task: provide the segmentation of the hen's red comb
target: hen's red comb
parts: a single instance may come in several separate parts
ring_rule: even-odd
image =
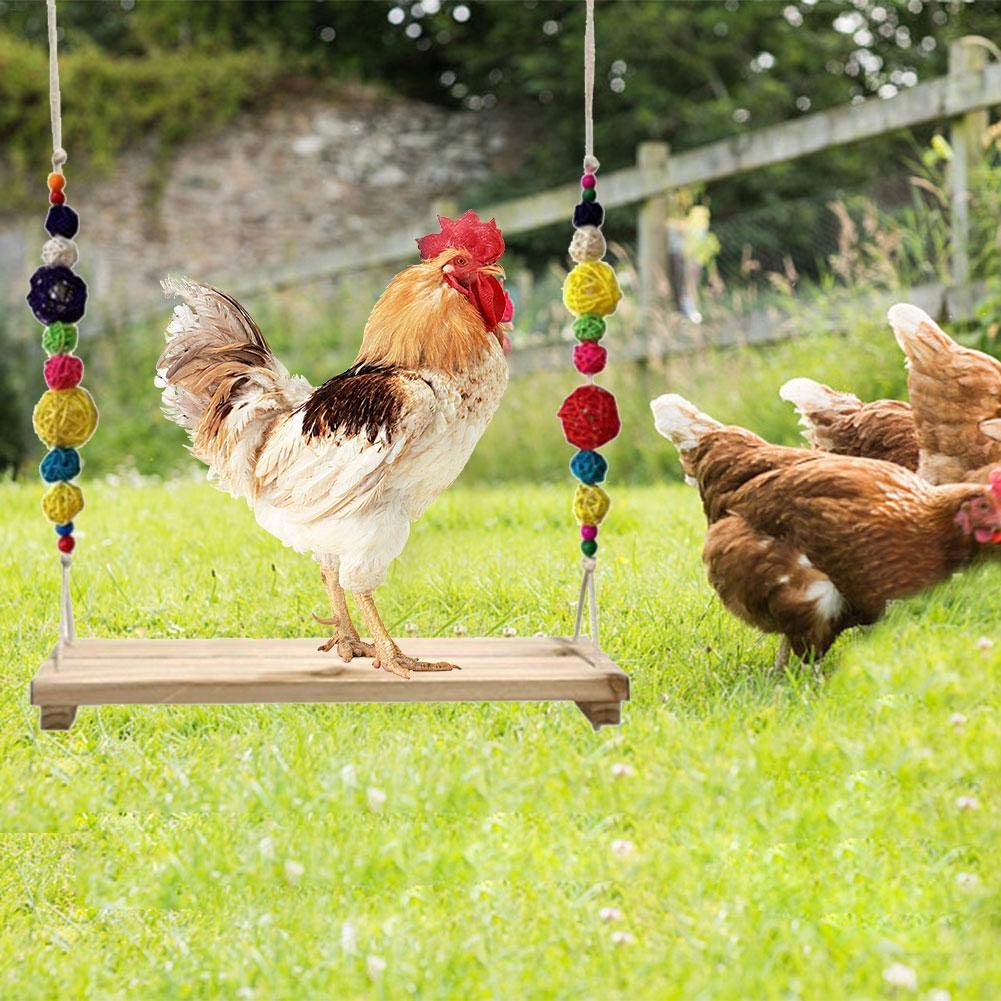
[[[437,216],[441,232],[427,235],[416,241],[422,260],[430,260],[448,248],[466,250],[479,265],[495,263],[504,253],[505,246],[502,234],[493,218],[484,224],[473,210],[469,210],[456,220],[443,216]]]

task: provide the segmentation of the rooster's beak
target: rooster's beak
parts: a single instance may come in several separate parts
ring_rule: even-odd
[[[478,272],[484,273],[495,276],[501,279],[506,279],[506,274],[504,270],[501,266],[495,264],[493,265],[485,265],[478,268]]]

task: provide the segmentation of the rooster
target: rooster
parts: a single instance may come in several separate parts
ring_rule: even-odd
[[[907,359],[909,395],[920,449],[919,474],[931,483],[970,482],[987,482],[992,469],[1001,465],[1001,362],[986,354],[960,345],[947,336],[925,312],[913,305],[897,304],[889,310],[888,317],[895,336]]]
[[[493,220],[484,224],[471,210],[456,220],[439,216],[440,231],[417,240],[422,262],[407,268],[391,280],[365,324],[360,351],[351,367],[315,389],[302,376],[292,376],[272,352],[257,325],[236,301],[216,289],[185,279],[164,281],[165,293],[184,300],[175,308],[157,374],[166,416],[188,431],[194,455],[208,465],[210,482],[247,501],[260,525],[287,545],[316,559],[331,605],[332,637],[320,649],[337,651],[341,658],[372,657],[374,666],[408,679],[413,671],[451,670],[455,664],[422,662],[403,653],[387,631],[372,596],[405,546],[411,525],[458,476],[498,406],[509,377],[504,348],[511,309],[502,281],[503,236]],[[353,593],[372,642],[363,642],[349,612],[345,592]]]
[[[724,426],[678,395],[664,395],[651,403],[657,431],[678,447],[684,472],[698,484],[708,525],[703,557],[710,582],[730,612],[766,632],[778,632],[784,637],[775,663],[784,667],[791,650],[801,657],[822,657],[843,630],[879,619],[890,600],[913,594],[945,578],[1001,538],[1001,473],[990,484],[931,485],[904,468],[884,461],[833,455],[824,451],[774,446],[743,428]]]
[[[795,406],[807,440],[812,446],[835,454],[878,459],[895,463],[915,472],[918,468],[919,448],[914,418],[910,406],[904,402],[886,399],[863,403],[856,395],[835,390],[825,385],[806,378],[794,378],[785,383],[779,391],[780,397]]]

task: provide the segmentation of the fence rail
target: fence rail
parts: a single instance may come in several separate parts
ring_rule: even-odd
[[[935,121],[950,119],[954,159],[951,174],[953,214],[953,277],[959,290],[968,286],[968,170],[980,153],[978,146],[989,107],[1001,104],[1001,63],[987,63],[988,46],[983,39],[972,37],[955,42],[949,49],[949,75],[925,82],[887,99],[874,98],[801,117],[793,121],[759,129],[673,155],[664,143],[644,143],[637,149],[637,165],[601,174],[602,202],[607,209],[639,204],[638,255],[641,297],[648,302],[663,285],[667,251],[663,232],[667,211],[665,194],[680,187],[716,181],[841,146]],[[309,262],[291,265],[233,284],[235,292],[246,294],[296,285],[411,259],[415,236],[412,226],[385,235],[370,244],[313,255]],[[567,220],[579,192],[573,184],[478,209],[483,217],[495,216],[504,232],[515,235]],[[969,314],[973,302],[957,294],[954,304],[960,313]]]

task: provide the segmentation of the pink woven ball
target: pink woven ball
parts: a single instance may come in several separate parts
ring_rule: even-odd
[[[584,174],[581,179],[581,187],[587,189],[596,187],[596,178],[594,174]]]
[[[590,341],[585,341],[576,345],[573,352],[573,364],[579,372],[589,375],[601,372],[606,365],[607,355],[606,349],[598,343]]]
[[[585,524],[581,526],[581,538],[586,541],[590,541],[595,539],[598,533],[598,529],[596,525],[590,524]]]
[[[82,361],[74,355],[62,354],[56,354],[48,358],[44,366],[44,376],[47,386],[54,390],[62,390],[76,387],[82,380],[84,368]]]

